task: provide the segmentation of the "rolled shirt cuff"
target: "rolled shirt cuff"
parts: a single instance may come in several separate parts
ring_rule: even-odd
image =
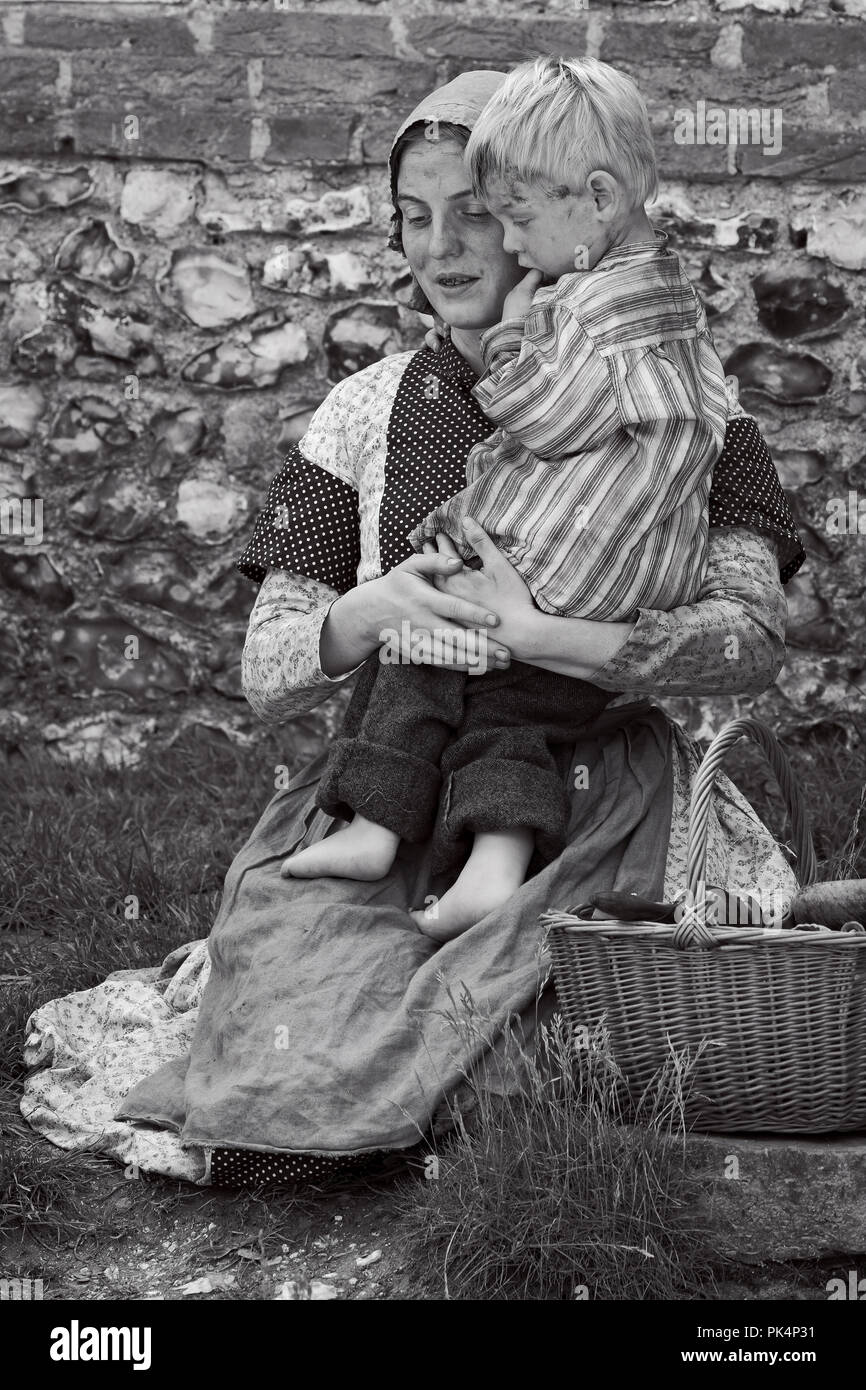
[[[302,622],[300,631],[302,648],[309,663],[309,672],[314,678],[312,684],[337,687],[358,672],[365,663],[364,660],[337,677],[329,677],[320,667],[320,644],[321,630],[335,599],[323,609],[314,610],[303,617],[309,626],[312,645],[308,648],[305,639],[307,635]]]

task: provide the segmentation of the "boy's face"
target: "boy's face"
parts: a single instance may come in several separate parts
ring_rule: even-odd
[[[606,249],[606,226],[599,217],[595,199],[591,191],[585,188],[576,192],[563,187],[555,189],[536,182],[528,183],[506,176],[495,176],[486,186],[484,194],[487,207],[504,228],[503,249],[517,256],[521,267],[538,269],[552,278],[594,266]],[[575,266],[576,248],[586,248],[579,265]]]

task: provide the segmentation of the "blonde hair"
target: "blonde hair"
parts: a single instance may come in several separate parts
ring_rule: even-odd
[[[546,56],[517,65],[487,103],[472,132],[467,147],[467,161],[476,193],[481,195],[491,178],[507,173],[525,183],[547,181],[553,186],[581,184],[593,169],[604,169],[632,193],[633,206],[642,206],[657,195],[658,187],[655,155],[647,110],[637,87],[629,77],[597,59]]]

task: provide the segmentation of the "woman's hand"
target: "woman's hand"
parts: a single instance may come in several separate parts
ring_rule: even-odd
[[[523,579],[474,519],[464,518],[463,533],[482,561],[481,571],[466,568],[435,576],[434,583],[441,591],[494,608],[501,618],[496,630],[497,641],[508,647],[514,659],[583,680],[591,680],[622,646],[632,631],[633,623],[604,622],[559,616],[538,610]],[[458,553],[449,537],[440,533],[436,538],[436,554],[452,559]]]
[[[478,674],[495,665],[507,667],[511,654],[498,638],[499,615],[481,599],[440,590],[434,582],[463,568],[459,557],[440,554],[432,546],[427,553],[413,555],[381,577],[347,592],[330,607],[320,642],[322,669],[333,678],[351,669],[384,645],[413,661]]]
[[[497,613],[500,620],[496,632],[497,643],[508,647],[513,655],[519,656],[517,649],[528,621],[539,616],[530,591],[518,572],[499,550],[481,526],[470,517],[463,520],[463,534],[482,562],[482,570],[473,570],[463,566],[436,573],[432,582],[442,593],[483,606]],[[425,553],[436,554],[445,559],[459,558],[451,539],[443,533],[439,533],[434,547],[432,542],[425,545]]]
[[[510,663],[510,652],[491,629],[498,629],[500,619],[495,608],[488,606],[483,595],[449,592],[437,583],[463,569],[459,556],[442,554],[425,548],[425,553],[412,556],[366,588],[380,586],[375,598],[386,605],[383,609],[376,608],[380,642],[398,645],[402,653],[408,644],[411,660],[480,675],[492,666],[505,667]]]

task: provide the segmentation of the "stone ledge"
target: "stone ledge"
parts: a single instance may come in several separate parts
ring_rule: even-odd
[[[822,1258],[837,1254],[853,1255],[866,1252],[866,1133],[833,1137],[722,1135],[691,1133],[686,1140],[689,1172],[705,1181],[706,1193],[691,1210],[697,1222],[709,1228],[708,1243],[714,1254],[748,1263]]]

